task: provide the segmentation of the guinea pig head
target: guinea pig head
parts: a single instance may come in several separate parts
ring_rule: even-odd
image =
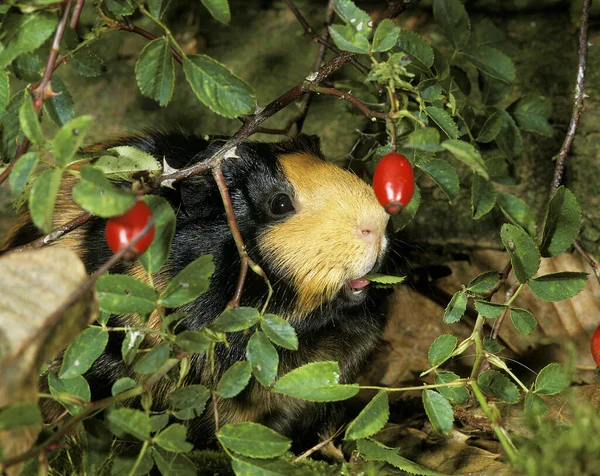
[[[283,153],[278,158],[292,191],[289,198],[275,197],[273,207],[294,208],[285,220],[276,222],[268,226],[259,234],[257,243],[262,255],[270,262],[270,267],[293,286],[297,295],[296,311],[303,315],[339,297],[357,305],[365,299],[368,282],[361,277],[378,268],[386,253],[388,242],[386,231],[388,216],[378,202],[371,187],[355,175],[336,166],[308,151]]]

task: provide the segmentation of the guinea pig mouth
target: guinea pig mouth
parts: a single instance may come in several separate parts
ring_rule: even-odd
[[[344,288],[344,294],[347,299],[352,302],[360,302],[366,298],[367,292],[367,288],[371,281],[363,277],[359,277],[348,281]]]

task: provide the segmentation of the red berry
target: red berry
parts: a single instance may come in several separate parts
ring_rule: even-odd
[[[135,205],[124,214],[120,216],[112,217],[106,223],[105,235],[107,243],[111,250],[115,253],[129,244],[146,226],[148,222],[152,217],[152,210],[142,201],[137,201]],[[153,223],[151,227],[144,236],[133,245],[133,256],[125,256],[129,259],[133,259],[145,252],[152,242],[155,234],[155,227]]]
[[[404,207],[408,205],[414,193],[414,176],[411,164],[403,155],[394,152],[390,152],[382,157],[376,167],[373,179],[373,186],[376,197],[388,214],[392,215],[400,213]]]
[[[590,343],[591,351],[592,355],[597,366],[600,367],[600,326],[598,326],[593,335]]]

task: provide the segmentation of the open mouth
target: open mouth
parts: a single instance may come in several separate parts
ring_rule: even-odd
[[[366,297],[367,292],[367,288],[371,281],[363,277],[359,277],[348,281],[344,288],[345,294],[347,298],[351,301],[358,302],[362,300]]]

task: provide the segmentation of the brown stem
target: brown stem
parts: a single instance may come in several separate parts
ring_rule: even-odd
[[[500,329],[509,311],[509,306],[503,312],[499,318],[495,321],[491,336],[492,339],[497,339]],[[505,298],[505,302],[510,301],[516,291],[519,287],[521,283],[515,283],[507,292]]]
[[[126,23],[116,22],[111,25],[111,27],[121,30],[135,33],[143,37],[152,41],[158,38],[157,36],[147,31],[132,24],[130,20],[126,18]],[[179,53],[174,47],[170,45],[172,55],[177,62],[181,65],[183,64],[183,58]]]
[[[583,109],[583,101],[585,97],[584,84],[587,61],[589,16],[592,0],[583,0],[579,41],[577,75],[574,100],[573,109],[570,124],[562,146],[556,158],[556,164],[554,176],[551,189],[551,195],[553,195],[561,184],[566,160],[569,151],[573,143]]]
[[[598,265],[596,261],[581,245],[578,240],[575,240],[573,244],[575,248],[583,257],[588,264],[592,269],[597,279],[600,284],[600,271]]]
[[[374,111],[370,109],[363,103],[358,99],[349,93],[344,91],[340,91],[333,88],[322,87],[310,85],[308,87],[310,91],[314,91],[318,94],[323,94],[335,96],[347,101],[351,103],[360,109],[367,117],[374,118],[390,119],[391,117],[389,113],[385,112],[380,112]]]
[[[491,289],[485,294],[485,298],[489,300],[493,297],[493,295],[497,293],[502,286],[506,281],[512,269],[512,263],[509,261],[503,270],[499,275],[499,279],[495,286]]]
[[[85,2],[85,0],[77,0],[77,2],[73,11],[73,14],[71,18],[70,26],[73,30],[74,29],[76,28],[80,18]]]

